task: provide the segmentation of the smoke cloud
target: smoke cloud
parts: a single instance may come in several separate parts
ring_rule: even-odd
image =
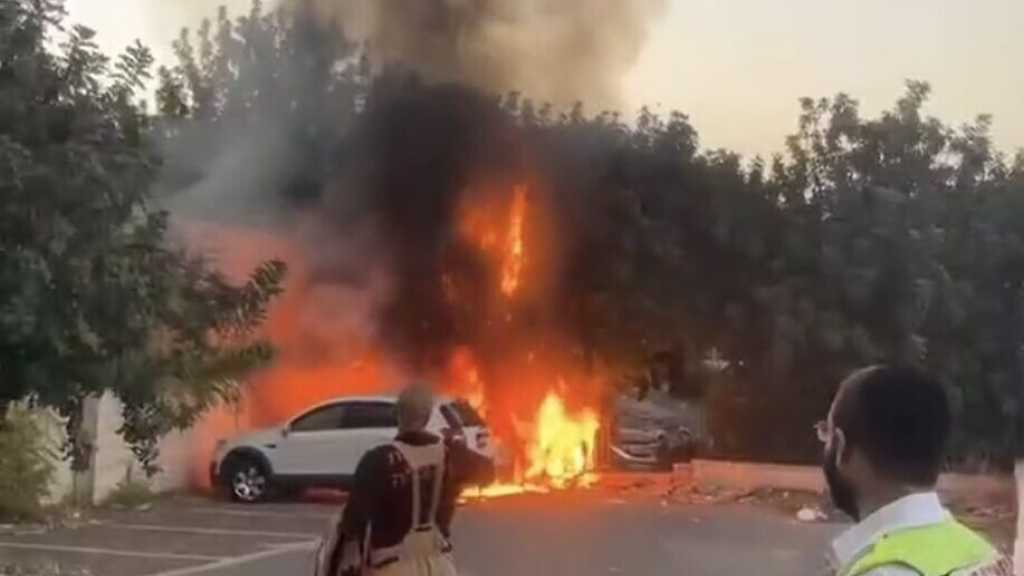
[[[215,122],[184,122],[165,143],[168,165],[161,192],[183,235],[231,273],[242,274],[263,258],[281,258],[291,266],[286,293],[273,310],[266,329],[281,352],[275,366],[257,378],[245,406],[251,425],[280,421],[327,397],[398,386],[406,376],[444,377],[454,363],[473,383],[486,382],[489,400],[522,414],[536,408],[535,397],[572,376],[580,348],[571,316],[580,313],[571,283],[589,280],[573,250],[603,223],[594,214],[593,190],[607,186],[613,160],[584,133],[570,143],[529,136],[495,96],[515,90],[534,100],[616,107],[622,78],[641,50],[651,23],[664,8],[665,0],[285,0],[283,7],[292,20],[273,59],[244,52],[226,96],[245,103],[245,113],[226,109]],[[512,299],[501,296],[502,255],[514,190],[526,188],[526,259],[523,288]],[[343,38],[359,42],[376,74],[368,76],[353,52],[342,49]],[[492,238],[471,227],[493,228]]]
[[[535,100],[567,105],[578,100],[613,108],[620,104],[620,82],[638,57],[646,41],[651,24],[666,11],[666,0],[312,0],[321,17],[338,23],[349,37],[366,43],[371,59],[379,67],[397,64],[409,66],[432,82],[458,82],[491,92],[521,91]]]

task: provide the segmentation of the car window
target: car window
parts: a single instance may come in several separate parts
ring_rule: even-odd
[[[294,432],[310,432],[317,431],[332,430],[340,428],[347,408],[346,404],[334,404],[317,408],[304,415],[301,416],[294,420],[290,428]]]
[[[457,415],[462,424],[467,427],[481,427],[485,426],[484,420],[468,402],[460,400],[449,404]]]
[[[386,402],[359,402],[349,404],[343,419],[342,428],[350,429],[361,428],[397,428],[397,413],[395,404]]]

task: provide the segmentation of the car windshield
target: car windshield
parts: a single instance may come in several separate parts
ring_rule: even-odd
[[[481,427],[485,426],[484,420],[468,402],[460,400],[450,404],[451,409],[454,411],[458,418],[465,427]]]

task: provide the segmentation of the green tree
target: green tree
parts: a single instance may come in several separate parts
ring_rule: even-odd
[[[173,246],[166,237],[168,215],[154,207],[150,194],[161,162],[152,143],[150,119],[139,96],[148,79],[153,60],[148,50],[136,43],[112,63],[96,48],[93,31],[78,25],[60,34],[64,20],[62,1],[7,0],[0,7],[0,265],[0,403],[27,399],[58,410],[68,418],[69,438],[76,438],[84,400],[110,391],[124,403],[123,433],[148,471],[154,471],[156,439],[173,428],[189,426],[207,407],[238,394],[241,375],[269,359],[272,349],[255,335],[269,302],[280,291],[285,267],[280,262],[263,263],[243,286],[233,285],[205,261]],[[76,461],[85,455],[72,449]]]
[[[798,381],[829,373],[831,379],[855,366],[878,361],[905,362],[925,367],[947,382],[958,413],[955,457],[1004,461],[1013,450],[1019,412],[1021,324],[1019,283],[1013,267],[1019,257],[1016,219],[1021,213],[1019,180],[993,148],[988,133],[990,119],[981,116],[976,123],[956,130],[922,114],[931,88],[923,82],[908,82],[906,93],[893,108],[872,121],[859,118],[856,101],[844,95],[816,102],[805,99],[798,133],[788,140],[788,161],[779,161],[771,183],[780,189],[782,210],[793,216],[798,241],[773,285],[790,286],[800,277],[806,278],[797,291],[806,300],[811,332],[799,331],[798,343],[811,367]],[[772,322],[786,324],[801,315],[771,302]]]
[[[356,115],[357,101],[366,91],[366,60],[353,60],[355,46],[342,37],[335,26],[322,24],[314,15],[284,6],[266,13],[260,0],[254,0],[249,13],[233,20],[222,6],[214,21],[204,20],[195,33],[185,28],[173,45],[176,64],[158,69],[157,107],[161,113],[161,143],[168,151],[161,185],[163,193],[172,195],[209,176],[211,159],[228,150],[241,149],[257,157],[251,161],[286,166],[274,178],[272,194],[285,200],[301,202],[317,198],[333,164],[331,154]]]

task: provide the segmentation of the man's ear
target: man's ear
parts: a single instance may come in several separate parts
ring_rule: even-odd
[[[834,429],[832,441],[834,444],[834,452],[837,465],[846,462],[850,455],[847,449],[847,444],[844,431],[840,428],[837,427]]]

